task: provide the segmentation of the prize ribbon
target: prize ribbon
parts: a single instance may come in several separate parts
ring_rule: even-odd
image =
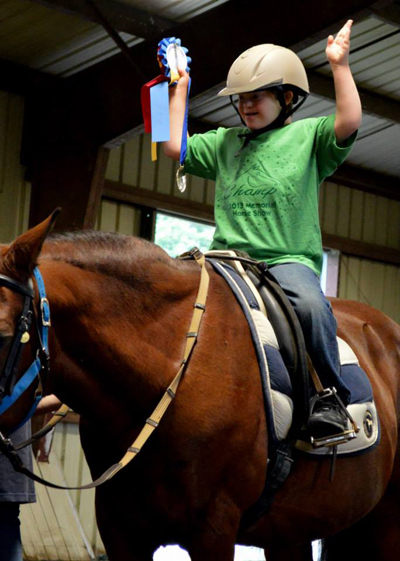
[[[156,143],[170,140],[169,114],[169,103],[168,86],[175,86],[179,78],[178,68],[184,67],[188,73],[189,71],[190,57],[186,56],[189,50],[181,46],[181,39],[172,37],[165,38],[158,44],[157,57],[159,65],[161,70],[161,74],[141,87],[141,100],[145,131],[152,134],[152,161],[157,159]],[[186,104],[184,124],[182,135],[179,173],[181,177],[187,149],[187,133],[188,101],[190,86],[190,80],[189,78],[188,95]],[[178,185],[181,190],[180,183],[184,182],[184,178],[180,181],[177,175]]]

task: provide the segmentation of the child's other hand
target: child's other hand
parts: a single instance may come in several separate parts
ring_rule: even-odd
[[[332,66],[348,65],[349,54],[350,44],[350,39],[351,29],[353,22],[352,20],[348,20],[347,22],[338,33],[335,38],[331,34],[328,38],[326,50],[326,55],[329,62]]]

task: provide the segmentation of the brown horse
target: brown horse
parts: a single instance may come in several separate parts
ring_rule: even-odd
[[[198,339],[177,395],[162,421],[137,458],[96,491],[97,524],[111,561],[150,561],[158,546],[176,542],[187,549],[193,561],[233,561],[235,542],[265,548],[268,561],[300,558],[293,551],[309,551],[307,544],[314,539],[337,535],[347,545],[338,556],[343,561],[355,558],[349,542],[361,544],[369,561],[395,561],[400,550],[400,464],[397,457],[400,355],[400,327],[383,314],[357,302],[333,301],[340,334],[355,350],[372,383],[381,423],[381,443],[366,455],[338,459],[333,483],[329,481],[330,460],[299,457],[286,483],[277,494],[269,512],[247,531],[238,531],[242,515],[260,496],[265,480],[267,456],[267,431],[261,384],[250,334],[241,310],[225,281],[209,267],[210,283],[207,305]],[[160,399],[179,368],[199,283],[200,270],[196,262],[173,260],[160,248],[140,239],[110,234],[90,233],[57,236],[44,242],[50,223],[50,219],[0,249],[0,273],[25,284],[37,263],[44,279],[52,317],[49,343],[51,366],[45,392],[54,393],[81,415],[81,441],[94,479],[121,458]],[[0,290],[0,367],[4,362],[8,340],[14,332],[21,309],[21,295],[3,286]],[[2,431],[13,425],[32,401],[33,388],[21,397],[11,411],[0,418]],[[25,346],[21,369],[33,359],[35,334]]]

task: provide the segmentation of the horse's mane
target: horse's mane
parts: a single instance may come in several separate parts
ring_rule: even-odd
[[[186,263],[172,258],[161,248],[153,243],[141,238],[116,233],[115,232],[85,231],[52,234],[45,242],[41,256],[41,260],[61,261],[83,269],[119,277],[122,281],[127,274],[132,280],[132,272],[140,268],[144,272],[146,268],[155,263],[162,264],[169,268],[186,268]]]

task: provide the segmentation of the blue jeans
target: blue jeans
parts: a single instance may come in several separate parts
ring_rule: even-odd
[[[336,323],[331,306],[321,289],[318,276],[307,266],[297,263],[285,263],[272,266],[268,269],[272,276],[278,281],[292,305],[302,327],[307,351],[320,378],[322,383],[325,388],[334,386],[345,404],[349,403],[350,392],[340,376],[340,367],[338,347],[336,337]]]
[[[22,561],[22,548],[20,531],[19,510],[19,503],[5,502],[0,502],[0,561]]]

